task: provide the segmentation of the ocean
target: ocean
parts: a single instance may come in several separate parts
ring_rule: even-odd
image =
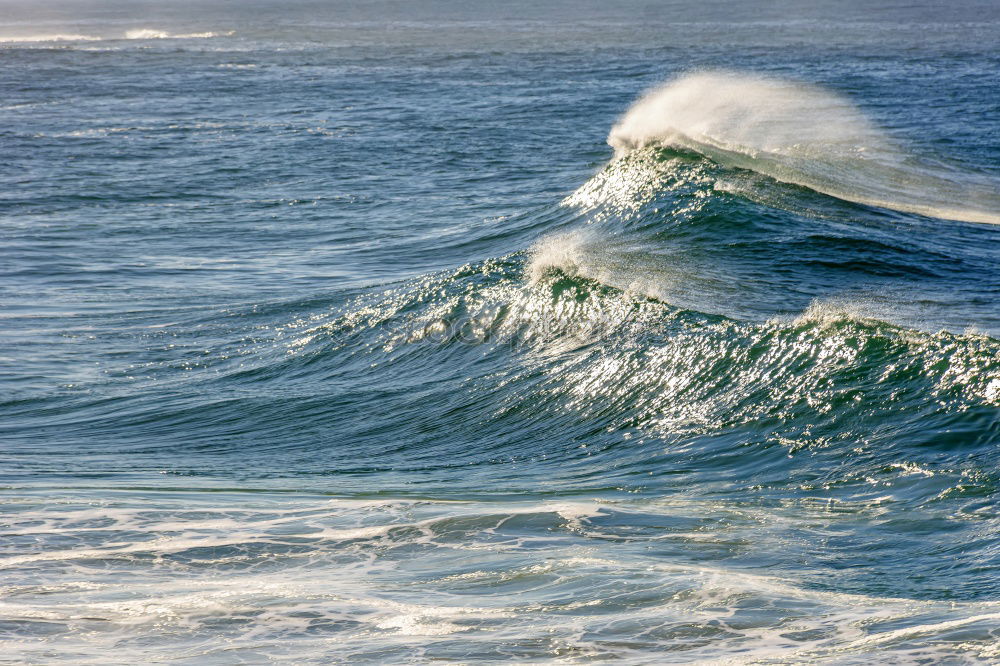
[[[1000,8],[992,1],[664,2],[609,0],[467,3],[456,1],[0,1],[0,664],[430,663],[992,664],[1000,660]]]

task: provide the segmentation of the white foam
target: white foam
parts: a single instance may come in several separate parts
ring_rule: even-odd
[[[814,660],[832,657],[870,658],[905,654],[914,638],[939,656],[995,654],[997,646],[988,631],[1000,617],[996,603],[951,603],[830,592],[799,586],[795,581],[727,567],[725,562],[696,563],[646,555],[641,540],[673,538],[689,544],[725,545],[751,537],[763,547],[784,542],[788,520],[807,517],[811,525],[831,515],[798,502],[760,512],[716,502],[669,500],[462,502],[274,496],[221,496],[141,492],[106,501],[60,496],[6,497],[2,536],[44,555],[46,533],[77,557],[27,561],[5,571],[0,614],[28,628],[4,641],[6,657],[31,662],[63,656],[77,663],[105,663],[109,652],[122,662],[139,663],[169,659],[262,661],[275,654],[294,662],[325,661],[334,649],[345,661],[425,660],[443,637],[463,653],[502,661],[504,643],[533,646],[535,660],[549,661],[569,655],[648,660],[649,654],[672,654],[687,661]],[[224,557],[211,549],[236,537],[247,547]],[[666,527],[620,539],[621,528],[654,523]],[[935,639],[962,628],[962,645],[934,646]],[[176,558],[176,548],[184,539],[202,547],[187,558]],[[693,627],[712,638],[703,644],[686,641]],[[685,521],[698,517],[700,527],[692,532]],[[133,545],[144,542],[145,553],[137,558]],[[37,623],[44,623],[44,632],[30,634]],[[636,641],[634,653],[623,641]],[[683,519],[672,530],[670,518]]]
[[[531,257],[527,267],[527,273],[531,283],[536,283],[542,280],[544,276],[553,270],[557,270],[571,277],[579,275],[590,277],[584,269],[584,253],[587,246],[595,241],[594,233],[586,231],[575,231],[566,233],[553,235],[542,239],[531,249]]]
[[[134,40],[167,39],[204,39],[225,36],[232,36],[235,31],[217,32],[179,33],[175,34],[162,30],[150,28],[142,28],[125,31],[125,39]]]

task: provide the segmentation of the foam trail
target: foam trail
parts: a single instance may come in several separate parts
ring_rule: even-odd
[[[645,145],[666,145],[696,151],[724,165],[749,169],[777,179],[850,201],[939,218],[1000,225],[1000,183],[967,172],[924,163],[901,150],[873,126],[863,114],[847,100],[815,86],[757,75],[715,71],[686,75],[650,92],[635,103],[612,129],[607,140],[618,156]]]

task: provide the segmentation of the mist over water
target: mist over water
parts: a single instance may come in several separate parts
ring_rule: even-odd
[[[1000,187],[1000,17],[992,3],[906,5],[711,3],[665,9],[642,2],[516,3],[487,8],[457,3],[127,3],[29,5],[0,0],[0,273],[0,654],[11,663],[523,662],[730,663],[995,663],[1000,657],[998,454],[1000,439]]]

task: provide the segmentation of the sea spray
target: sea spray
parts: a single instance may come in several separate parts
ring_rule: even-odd
[[[619,155],[635,148],[653,143],[691,143],[692,147],[711,147],[752,157],[771,155],[823,157],[834,151],[842,155],[889,150],[888,142],[872,125],[859,110],[845,99],[818,87],[757,74],[726,72],[704,72],[684,76],[651,91],[638,100],[614,126],[607,140]]]
[[[715,71],[685,75],[657,88],[640,98],[613,127],[607,140],[619,156],[640,147],[650,145],[672,146],[698,152],[724,165],[755,171],[773,178],[853,202],[950,220],[1000,224],[1000,197],[996,180],[955,168],[945,168],[937,161],[909,154],[877,128],[847,99],[812,85],[756,74]]]

